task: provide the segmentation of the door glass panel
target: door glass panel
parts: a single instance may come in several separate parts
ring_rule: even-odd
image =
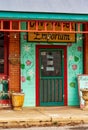
[[[64,65],[64,59],[63,57],[64,53],[64,49],[56,48],[48,48],[44,49],[42,47],[39,51],[40,61],[39,60],[40,74],[40,105],[43,106],[51,106],[64,105],[64,100],[63,96],[64,88],[63,90],[64,86],[63,86],[64,84],[64,69],[63,71]]]
[[[4,73],[4,37],[3,33],[0,33],[0,73]]]
[[[62,51],[58,50],[52,50],[54,51],[50,50],[46,50],[46,51],[41,50],[41,76],[61,76],[62,72],[61,68],[62,60],[61,54],[62,56]]]

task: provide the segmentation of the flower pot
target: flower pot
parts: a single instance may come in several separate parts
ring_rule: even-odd
[[[8,99],[0,99],[0,106],[2,106],[11,107],[10,100]]]
[[[11,98],[12,106],[13,110],[22,110],[23,105],[24,101],[24,93],[12,93]]]

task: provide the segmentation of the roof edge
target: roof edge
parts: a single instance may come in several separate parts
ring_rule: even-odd
[[[38,20],[53,20],[68,21],[88,21],[88,14],[82,14],[68,13],[53,13],[49,12],[51,13],[39,12],[25,12],[11,11],[0,11],[0,19],[15,19],[30,20],[28,19],[33,20],[31,19]]]

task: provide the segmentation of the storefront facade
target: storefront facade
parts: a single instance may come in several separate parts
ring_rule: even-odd
[[[31,106],[50,106],[75,105],[79,105],[78,86],[77,79],[77,75],[83,73],[83,39],[82,34],[76,34],[74,33],[73,38],[72,36],[74,42],[68,42],[68,38],[67,37],[67,41],[63,42],[64,41],[63,38],[58,42],[53,41],[53,42],[46,41],[42,42],[42,40],[40,41],[29,41],[22,39],[21,49],[22,55],[21,57],[23,57],[21,62],[22,66],[21,70],[22,74],[22,82],[21,80],[22,85],[22,89],[28,93],[28,91],[32,91],[31,92],[31,97],[29,96],[30,94],[26,94],[29,98],[30,99],[25,101],[30,101]],[[29,82],[27,79],[26,81],[28,75],[30,77],[29,79]],[[26,64],[28,60],[29,65],[25,65],[25,62]],[[23,33],[22,36],[23,38],[25,35],[25,33]],[[37,99],[35,100],[33,105],[33,99]],[[29,60],[26,59],[26,57],[29,57]],[[27,86],[27,87],[25,90],[25,86]],[[28,85],[27,81],[28,82],[30,83]],[[37,34],[39,37],[41,36]],[[27,90],[28,87],[29,90]],[[24,54],[23,52],[24,49]]]
[[[87,42],[88,24],[87,26],[88,18],[87,14],[68,14],[39,12],[22,12],[18,11],[14,12],[10,11],[0,11],[0,35],[1,35],[0,39],[1,49],[2,51],[0,55],[0,66],[1,70],[0,75],[1,78],[8,77],[8,91],[13,91],[18,92],[22,91],[25,93],[25,97],[24,106],[79,106],[78,84],[77,77],[79,74],[88,73],[87,64],[88,61],[87,56],[87,51],[88,47]],[[0,87],[1,92],[3,90],[2,85]]]

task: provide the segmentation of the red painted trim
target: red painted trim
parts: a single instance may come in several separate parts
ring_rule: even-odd
[[[84,69],[84,74],[88,74],[88,68],[87,70],[88,66],[88,63],[87,65],[88,61],[87,59],[88,47],[88,35],[86,34],[85,33],[84,40],[84,45],[83,43],[84,49],[83,47],[84,51],[84,58],[83,56],[84,60],[83,61],[84,65],[82,66],[84,66],[83,71]],[[86,32],[88,29],[88,24],[85,24],[84,29]]]
[[[67,48],[65,46],[64,51],[64,105],[67,105],[68,98],[67,97],[68,93],[67,88]]]
[[[39,49],[44,48],[57,48],[64,49],[64,105],[67,105],[67,99],[68,101],[67,96],[67,47],[63,45],[64,46],[58,45],[37,45],[36,48],[36,106],[37,106],[41,105],[38,103],[40,102],[39,99],[40,99],[39,94],[39,76],[40,78],[39,73]]]
[[[36,49],[36,106],[39,106],[39,76],[40,78],[39,73],[39,66],[38,68],[39,65],[39,61],[38,63],[39,58],[38,60],[39,56],[39,46],[37,46]]]

